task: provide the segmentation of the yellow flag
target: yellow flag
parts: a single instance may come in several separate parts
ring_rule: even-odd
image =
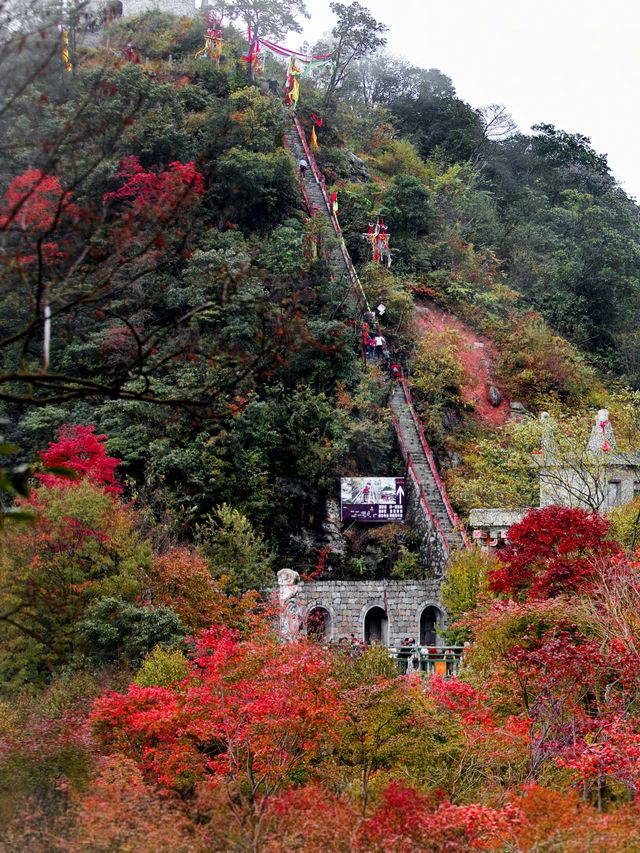
[[[62,30],[62,44],[61,55],[63,64],[67,72],[71,72],[73,67],[70,61],[69,46],[69,38],[67,30]]]
[[[311,132],[310,143],[312,150],[318,150],[319,147],[316,134],[315,126],[314,125]]]

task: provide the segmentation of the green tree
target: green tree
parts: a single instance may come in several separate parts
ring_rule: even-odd
[[[241,594],[252,589],[260,591],[273,587],[275,580],[273,568],[275,556],[258,533],[256,533],[248,520],[241,512],[226,504],[221,504],[205,523],[197,527],[202,551],[206,558],[212,575],[221,580],[224,590],[233,594]]]
[[[582,134],[573,134],[558,129],[552,125],[543,123],[531,127],[534,132],[532,139],[535,153],[555,167],[568,167],[578,165],[603,175],[610,174],[606,156],[597,154],[591,146],[590,138]]]
[[[228,0],[221,6],[231,20],[239,19],[249,24],[253,41],[262,38],[282,39],[289,32],[302,33],[302,28],[297,19],[298,14],[308,19],[309,15],[303,0]],[[255,82],[255,71],[252,66],[249,73],[251,81]]]
[[[475,610],[482,595],[488,591],[487,573],[493,567],[494,559],[477,548],[457,551],[447,566],[446,576],[441,587],[442,600],[447,610],[450,622],[454,623],[465,614]],[[446,642],[460,644],[469,639],[469,632],[462,626],[453,626],[446,631]]]
[[[219,212],[220,227],[230,224],[256,231],[267,231],[287,217],[295,208],[298,201],[298,194],[290,156],[281,149],[267,154],[249,151],[242,148],[233,148],[216,162],[214,169],[214,184],[209,197]]]
[[[394,238],[416,237],[427,233],[434,214],[429,195],[421,181],[409,175],[402,174],[395,177],[391,186],[385,196],[384,210],[387,217],[388,224]]]
[[[330,103],[334,98],[336,91],[344,80],[348,69],[352,62],[386,45],[386,38],[382,35],[388,30],[387,26],[377,21],[364,6],[355,0],[349,5],[333,1],[329,6],[338,19],[331,33],[333,40],[333,65],[331,75],[325,93],[325,104]]]
[[[411,95],[400,98],[390,105],[390,110],[396,118],[403,133],[409,136],[425,159],[437,151],[447,162],[466,160],[473,156],[483,138],[483,126],[479,114],[467,104],[450,93],[443,95],[441,88],[422,87],[417,97]]]
[[[159,645],[146,655],[139,670],[136,674],[134,681],[140,687],[151,687],[155,686],[170,687],[186,678],[189,672],[189,662],[180,649],[166,649]]]
[[[133,666],[139,665],[144,657],[157,647],[165,649],[174,647],[181,643],[185,636],[186,631],[177,614],[171,608],[160,606],[141,606],[115,598],[103,598],[90,606],[78,628],[86,654],[92,659],[100,663],[112,663],[122,661]]]
[[[366,811],[373,781],[383,768],[390,768],[405,762],[415,740],[415,731],[424,702],[424,693],[412,682],[397,675],[397,664],[390,660],[386,649],[373,647],[367,650],[361,659],[354,661],[337,653],[333,671],[341,687],[341,698],[345,712],[343,720],[336,730],[336,760],[340,768],[349,768],[360,791],[363,815]]]
[[[424,577],[424,570],[421,565],[419,555],[409,550],[405,545],[400,545],[398,556],[394,563],[391,572],[391,577],[403,580],[409,580]]]
[[[151,553],[149,543],[143,541],[135,528],[135,517],[101,489],[85,480],[68,487],[40,488],[31,502],[39,517],[35,523],[21,527],[13,525],[4,529],[0,553],[0,641],[5,665],[14,673],[31,664],[20,656],[25,655],[33,660],[36,673],[46,673],[68,660],[79,650],[79,625],[87,609],[99,598],[112,596],[132,600],[138,592],[140,573],[150,566]]]

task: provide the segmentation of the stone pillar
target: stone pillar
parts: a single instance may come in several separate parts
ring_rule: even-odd
[[[280,612],[280,635],[283,642],[294,642],[300,637],[302,624],[301,610],[298,598],[298,594],[302,586],[299,574],[291,569],[286,568],[277,572]]]

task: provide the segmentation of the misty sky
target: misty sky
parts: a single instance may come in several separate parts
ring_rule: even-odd
[[[440,0],[360,0],[376,18],[389,26],[388,50],[423,68],[438,68],[453,79],[458,95],[475,107],[497,102],[504,104],[524,132],[533,124],[546,122],[570,132],[580,132],[590,137],[597,152],[607,154],[612,172],[629,194],[640,199],[640,158],[638,154],[638,127],[637,96],[640,86],[640,6],[631,0],[612,0],[597,3],[593,0],[535,0],[526,4],[520,0]],[[334,19],[327,0],[305,0],[313,19],[306,23],[304,37],[311,41],[331,28]],[[290,36],[288,42],[295,42],[300,37]]]

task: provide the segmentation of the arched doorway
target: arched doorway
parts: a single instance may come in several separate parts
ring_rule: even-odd
[[[437,643],[437,627],[440,621],[441,614],[438,608],[434,606],[428,606],[423,611],[420,618],[420,645],[425,646],[435,646]]]
[[[388,645],[388,618],[385,610],[378,606],[373,606],[366,612],[364,623],[364,640],[367,645],[377,644],[384,645]]]
[[[324,607],[320,606],[316,606],[309,611],[307,618],[307,633],[308,637],[320,642],[329,642],[331,638],[331,613]]]

